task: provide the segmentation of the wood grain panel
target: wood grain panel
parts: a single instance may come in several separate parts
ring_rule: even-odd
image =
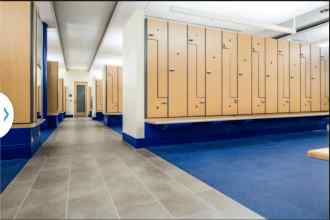
[[[321,109],[321,90],[320,71],[320,48],[316,46],[311,46],[311,99],[312,101],[311,106],[311,110],[314,111],[320,111]]]
[[[205,115],[205,28],[200,26],[188,25],[188,116],[200,116]]]
[[[60,113],[64,112],[63,103],[63,95],[64,83],[63,79],[59,79],[58,82],[58,108]]]
[[[265,88],[266,84],[265,75],[265,39],[260,37],[253,37],[252,42],[252,47],[253,45],[252,52],[252,113],[255,114],[260,114],[265,113]]]
[[[238,36],[238,114],[252,114],[252,75],[251,77],[252,71],[252,65],[251,61],[252,51],[252,41],[251,36],[244,34],[239,33]]]
[[[321,111],[329,111],[329,49],[328,47],[326,48],[321,48]]]
[[[169,116],[174,117],[187,116],[188,105],[187,96],[187,33],[187,25],[170,21],[168,24],[169,38]]]
[[[107,105],[106,112],[109,113],[118,112],[118,67],[116,66],[112,66],[108,65],[107,68],[107,84],[106,93]]]
[[[122,67],[118,67],[118,112],[121,113],[122,113],[123,105],[123,71]]]
[[[103,81],[101,80],[97,80],[95,81],[96,83],[96,87],[95,85],[96,92],[95,90],[96,94],[96,112],[102,112],[103,110]]]
[[[300,105],[301,107],[300,99],[301,101],[300,92],[300,64],[300,44],[295,42],[290,42],[290,112],[300,112]]]
[[[237,33],[233,32],[229,32],[223,31],[223,43],[222,47],[223,65],[222,67],[223,69],[223,115],[233,115],[237,114],[237,97],[238,99],[237,92]]]
[[[1,38],[0,43],[0,91],[7,95],[13,104],[14,112],[14,123],[29,123],[33,121],[31,114],[33,103],[31,103],[31,43],[31,2],[8,2],[0,1],[0,34]]]
[[[288,41],[286,40],[278,40],[278,93],[278,112],[281,113],[289,112],[290,110],[290,57],[290,46]]]
[[[64,108],[63,106],[64,112],[67,112],[67,103],[68,89],[67,87],[64,87]]]
[[[278,78],[277,73],[277,40],[267,38],[266,41],[266,113],[277,113],[277,107],[278,109],[277,100],[277,82]]]
[[[148,49],[147,56],[147,109],[147,118],[158,117],[167,117],[168,113],[168,46],[167,33],[168,35],[167,26],[167,21],[156,19],[149,18],[147,21],[147,38],[148,36],[147,45]]]
[[[311,111],[311,59],[310,52],[311,49],[309,44],[302,44],[301,47],[300,63],[301,69],[301,82],[300,80],[301,86],[301,111],[303,112],[307,112]]]
[[[222,115],[222,48],[222,33],[220,29],[206,28],[206,95],[206,115],[210,116],[213,115]]]
[[[47,68],[48,72],[47,79],[47,86],[48,106],[48,114],[51,115],[57,115],[59,112],[59,105],[58,100],[59,102],[58,93],[58,62],[48,62]]]

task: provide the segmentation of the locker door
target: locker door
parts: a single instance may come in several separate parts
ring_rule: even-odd
[[[271,39],[267,38],[269,39],[266,39],[266,113],[277,113],[277,77],[277,40]]]
[[[290,43],[290,112],[300,112],[300,58],[299,60],[300,52],[300,47],[299,43],[291,42]]]
[[[206,31],[206,115],[210,116],[213,115],[221,115],[222,113],[222,58],[221,47],[222,43],[221,34],[221,29],[215,29],[207,28]]]
[[[148,48],[147,57],[147,116],[148,118],[157,117],[168,117],[168,66],[167,59],[168,55],[167,42],[167,22],[162,20],[154,19],[147,19],[147,31],[148,35],[147,46]]]
[[[120,113],[122,112],[122,108],[123,96],[122,98],[123,90],[123,76],[122,67],[118,67],[118,112]]]
[[[174,22],[168,22],[169,40],[169,101],[169,117],[178,117],[187,116],[188,105],[187,96],[188,91],[187,80],[187,25],[182,24]]]
[[[310,112],[311,110],[311,67],[310,46],[309,44],[308,44],[301,45],[300,65],[301,67],[301,111],[304,112]]]
[[[188,116],[201,116],[205,115],[205,28],[198,26],[188,25]]]
[[[107,112],[111,113],[115,113],[118,112],[118,81],[117,66],[107,66],[107,108]]]
[[[320,111],[321,109],[321,92],[320,85],[321,87],[320,78],[320,48],[316,46],[311,46],[311,101],[312,99],[311,110],[314,111]]]
[[[223,31],[223,44],[222,48],[223,62],[223,100],[223,115],[236,115],[238,110],[237,105],[237,49],[237,33],[231,32],[227,32]]]
[[[102,90],[103,92],[102,85],[102,81],[100,80],[96,80],[96,112],[102,112],[103,108],[102,103],[103,103]]]
[[[282,113],[289,112],[290,110],[290,78],[289,53],[289,41],[285,40],[278,40],[278,112]]]
[[[251,85],[252,81],[251,80],[251,76],[252,72],[251,68],[252,66],[251,61],[252,49],[251,45],[252,41],[250,36],[245,34],[238,34],[238,114],[251,114],[252,112],[252,105],[251,100],[252,96],[251,91],[252,90]]]
[[[256,114],[265,113],[265,87],[266,83],[265,78],[265,38],[253,37],[252,43],[253,47],[252,52],[252,113]]]
[[[329,48],[321,48],[321,111],[329,111]]]

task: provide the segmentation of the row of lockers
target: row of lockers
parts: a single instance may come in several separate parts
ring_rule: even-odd
[[[122,67],[118,66],[107,65],[106,67],[105,82],[105,113],[121,113],[122,111],[122,89],[123,91],[122,84],[123,86],[122,77]],[[97,107],[98,109],[98,105],[102,105],[100,101],[98,102],[97,100]],[[100,99],[100,96],[99,98],[96,99]]]
[[[224,31],[220,29],[180,23],[152,18],[148,18],[146,27],[147,31],[147,118],[198,116],[239,115],[270,113],[279,113],[321,111],[329,111],[329,74],[328,70],[329,64],[328,52],[315,46],[282,40],[252,36],[242,33]]]

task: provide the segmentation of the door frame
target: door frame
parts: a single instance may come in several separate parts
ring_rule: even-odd
[[[87,101],[88,101],[87,98],[87,92],[88,82],[86,81],[74,81],[74,94],[73,98],[74,102],[74,116],[77,117],[87,117],[88,112],[86,111],[88,111],[87,104],[88,104]],[[79,85],[84,85],[85,87],[85,112],[83,113],[78,113],[77,110],[77,86]]]

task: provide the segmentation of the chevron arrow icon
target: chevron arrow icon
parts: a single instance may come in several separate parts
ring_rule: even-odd
[[[9,114],[6,108],[4,107],[5,116],[4,119],[4,123],[6,120],[9,116]]]

